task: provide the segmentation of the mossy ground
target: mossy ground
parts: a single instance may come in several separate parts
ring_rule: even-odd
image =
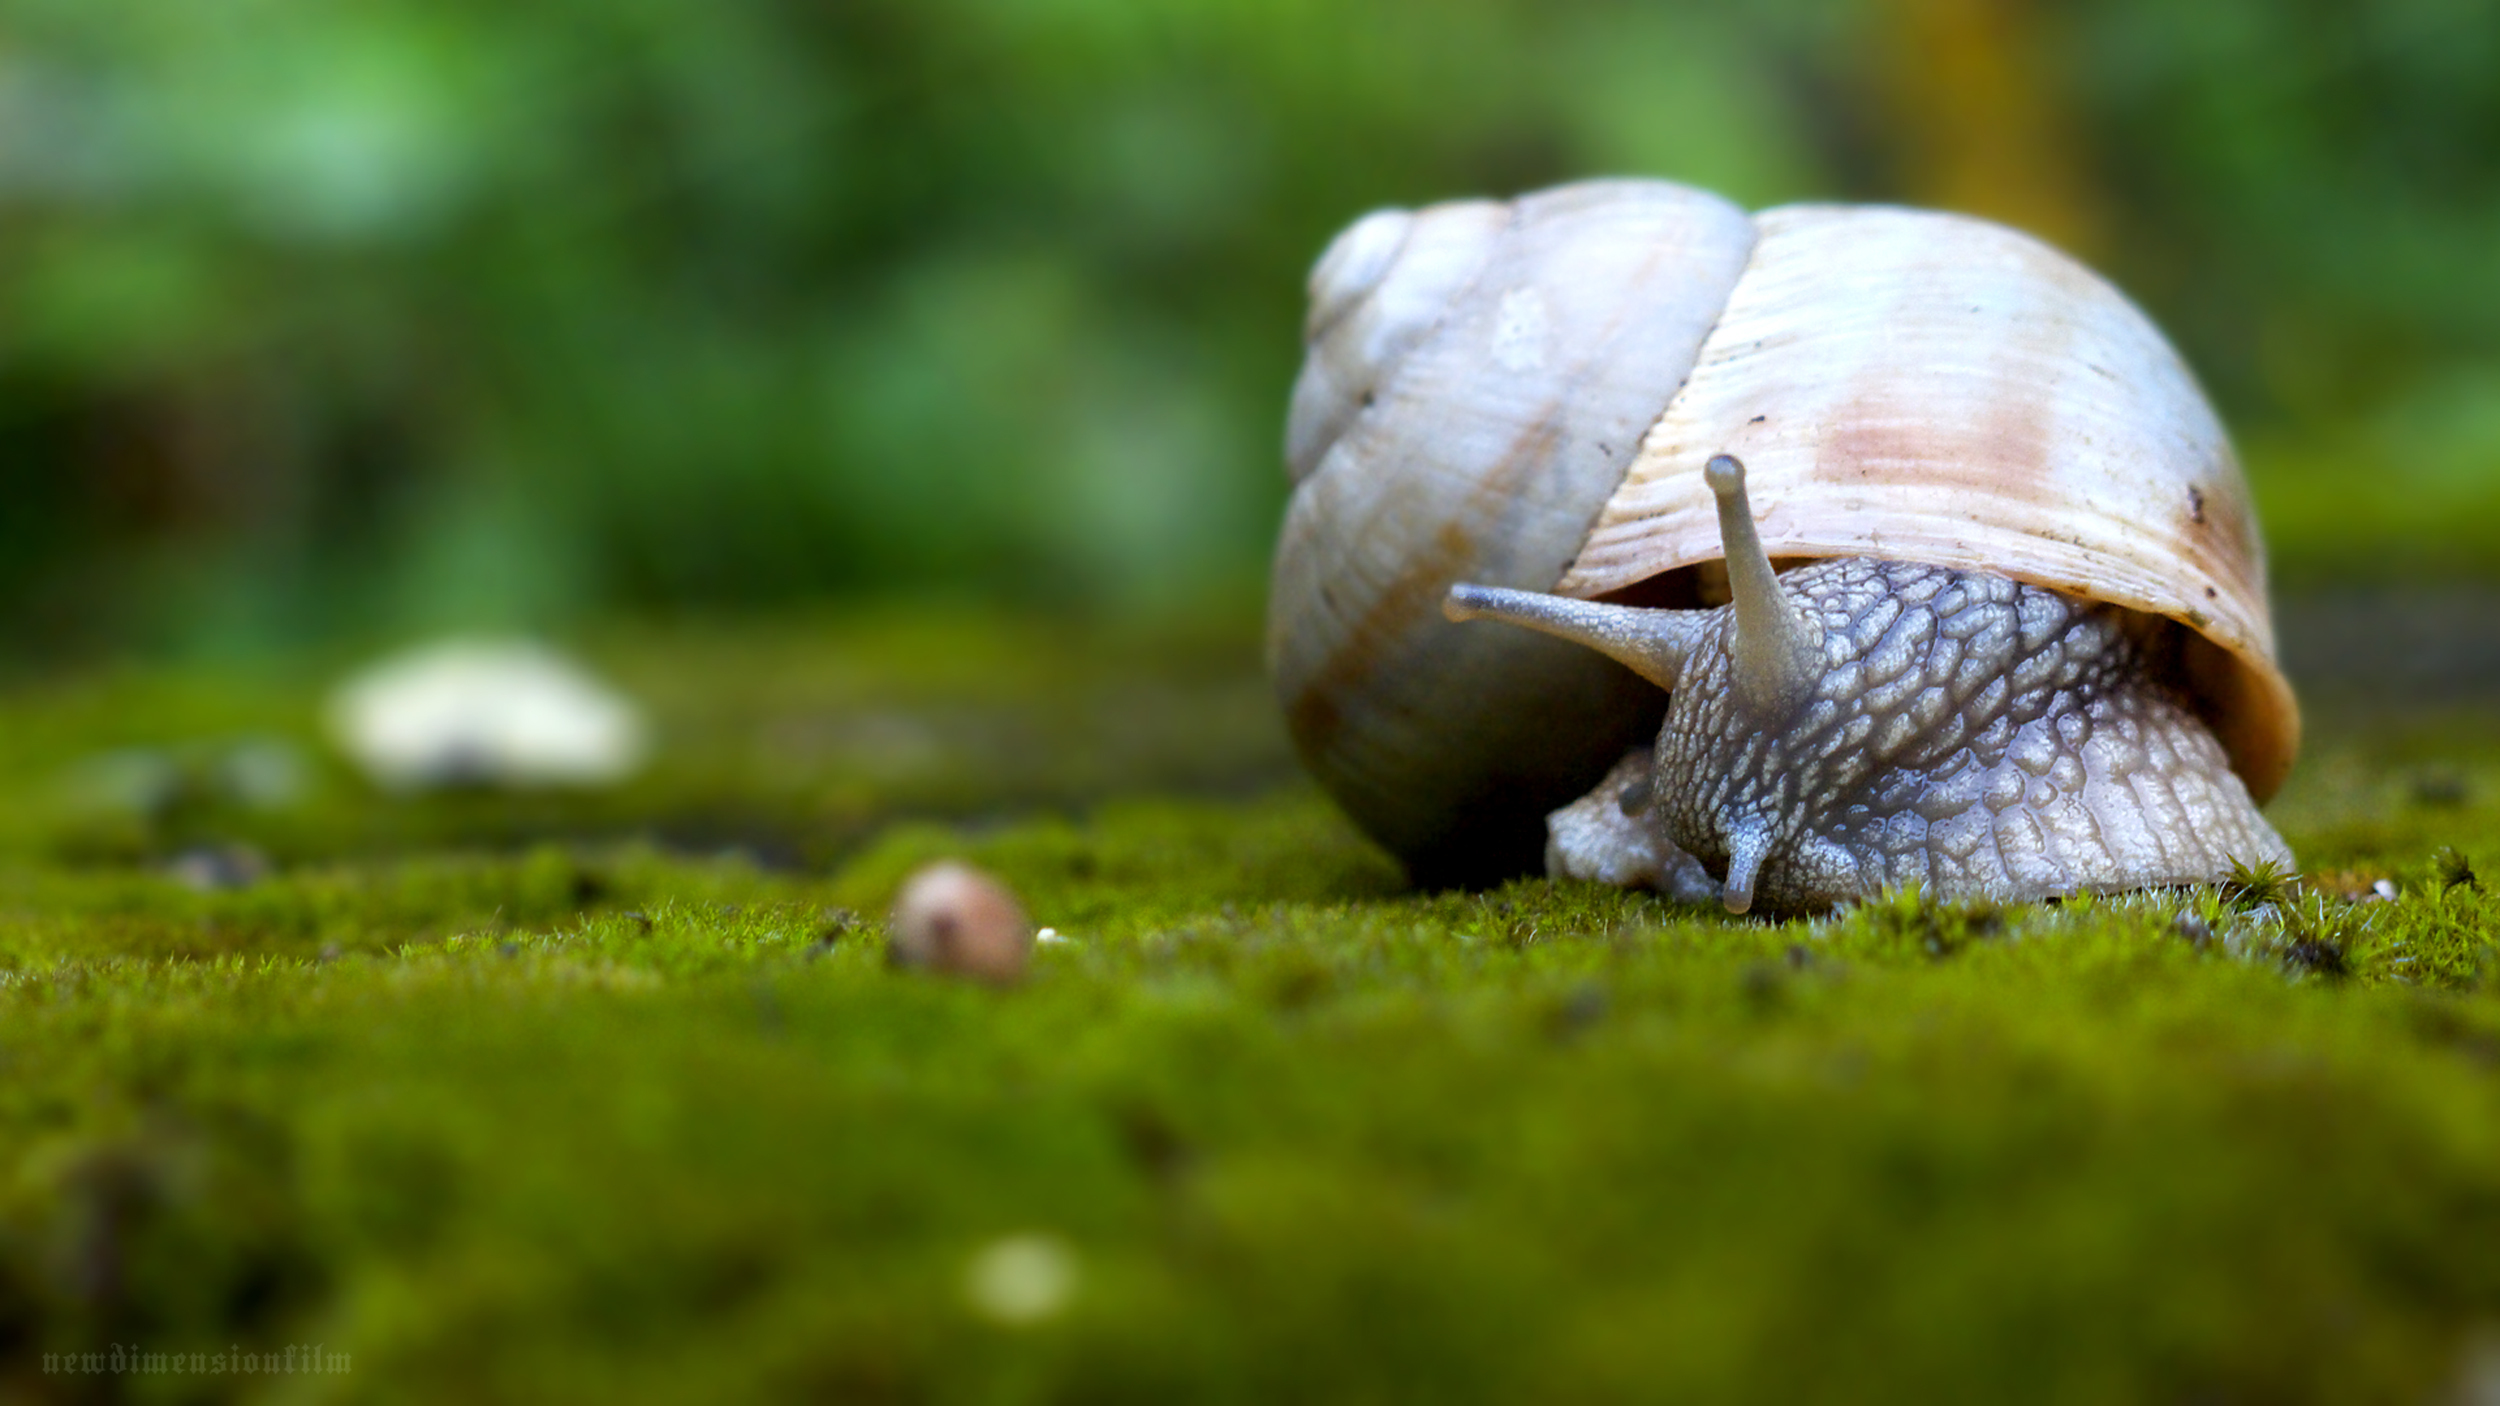
[[[316,675],[128,674],[19,688],[0,704],[0,1394],[68,1399],[703,1400],[2429,1400],[2472,1384],[2500,1314],[2500,903],[2469,870],[2500,850],[2500,745],[2478,713],[2314,719],[2311,754],[2274,813],[2314,878],[2301,894],[2180,893],[1996,910],[1887,898],[1835,919],[1771,926],[1588,887],[1525,881],[1484,893],[1414,894],[1293,773],[1236,636],[1111,637],[976,616],[902,613],[741,630],[638,631],[595,652],[659,711],[665,746],[645,779],[603,796],[388,798],[369,793],[318,750]],[[1001,992],[888,969],[876,916],[913,863],[943,853],[990,866],[1060,933],[1024,986]],[[46,1374],[47,1353],[264,1349],[316,1342],[352,1355],[344,1375]],[[1072,1287],[1026,1322],[983,1312],[966,1279],[985,1248],[1021,1235],[1061,1246]],[[235,888],[186,885],[183,863],[240,844],[270,872]],[[297,759],[287,787],[235,781],[273,747]]]

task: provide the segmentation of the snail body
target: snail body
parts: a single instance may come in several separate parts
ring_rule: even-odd
[[[1686,895],[1720,882],[1731,906],[1797,910],[1915,880],[1934,893],[2022,897],[2220,878],[2232,862],[2290,859],[2254,807],[2278,785],[2297,745],[2297,711],[2272,657],[2261,542],[2229,442],[2185,369],[2147,320],[2102,280],[2034,240],[1975,219],[1886,208],[1793,206],[1750,217],[1714,197],[1661,183],[1603,181],[1528,197],[1366,217],[1333,246],[1313,276],[1312,346],[1287,436],[1298,487],[1279,550],[1268,652],[1291,732],[1322,784],[1427,882],[1524,869],[1544,849],[1551,871],[1649,882]],[[1498,615],[1598,649],[1556,655],[1537,634],[1451,626],[1441,606]]]
[[[1892,885],[1916,883],[1929,893],[2014,899],[2220,878],[2234,862],[2290,861],[2159,653],[2175,641],[2140,617],[1986,571],[1856,557],[1822,559],[1776,576],[1754,533],[1739,461],[1720,455],[1708,467],[1726,531],[1732,603],[1710,610],[1643,609],[1457,584],[1444,607],[1452,621],[1494,617],[1590,645],[1672,694],[1653,757],[1610,789],[1645,845],[1606,834],[1557,856],[1564,871],[1612,865],[1621,880],[1676,887],[1670,868],[1686,853],[1720,880],[1728,909],[1815,910]]]

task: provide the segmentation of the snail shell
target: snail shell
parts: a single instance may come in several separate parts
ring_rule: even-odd
[[[1543,814],[1583,791],[1628,748],[1656,730],[1664,699],[1626,669],[1569,644],[1514,631],[1460,631],[1438,615],[1445,590],[1460,579],[1528,589],[1550,588],[1580,551],[1592,523],[1693,364],[1755,242],[1750,219],[1718,196],[1654,181],[1574,185],[1504,203],[1477,201],[1367,215],[1333,242],[1310,279],[1309,356],[1294,391],[1286,447],[1295,487],[1274,568],[1267,657],[1294,741],[1314,773],[1355,819],[1428,883],[1529,869],[1543,852]]]
[[[1749,217],[1719,198],[1662,182],[1571,185],[1504,204],[1473,202],[1367,216],[1337,239],[1313,273],[1309,357],[1295,391],[1286,441],[1296,487],[1277,556],[1267,652],[1290,732],[1311,770],[1357,821],[1429,882],[1533,869],[1544,844],[1543,815],[1582,793],[1657,729],[1663,695],[1591,653],[1520,631],[1457,628],[1439,615],[1446,589],[1459,581],[1663,605],[1699,603],[1722,544],[1702,461],[1729,452],[1747,465],[1762,545],[1775,562],[1847,555],[1985,571],[2178,626],[2187,694],[2255,801],[2271,797],[2297,751],[2298,712],[2274,658],[2261,538],[2229,440],[2190,375],[2150,321],[2098,276],[2029,237],[1970,217],[1878,207],[1792,206]]]

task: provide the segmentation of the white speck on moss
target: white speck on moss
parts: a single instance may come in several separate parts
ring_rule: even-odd
[[[1059,1237],[1042,1233],[1025,1233],[1002,1238],[987,1245],[972,1258],[965,1275],[963,1289],[967,1303],[980,1316],[1007,1327],[1028,1327],[1061,1314],[1075,1293],[1079,1271],[1074,1251]]]

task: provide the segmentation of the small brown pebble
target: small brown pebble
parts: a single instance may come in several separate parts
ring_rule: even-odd
[[[2360,870],[2348,869],[2318,875],[2316,885],[2349,904],[2379,901],[2396,897],[2395,886],[2389,881],[2375,874]]]
[[[922,867],[907,880],[893,907],[888,955],[892,964],[931,969],[995,984],[1013,983],[1022,976],[1034,944],[1034,931],[1013,894],[993,878],[961,862],[943,861]]]

